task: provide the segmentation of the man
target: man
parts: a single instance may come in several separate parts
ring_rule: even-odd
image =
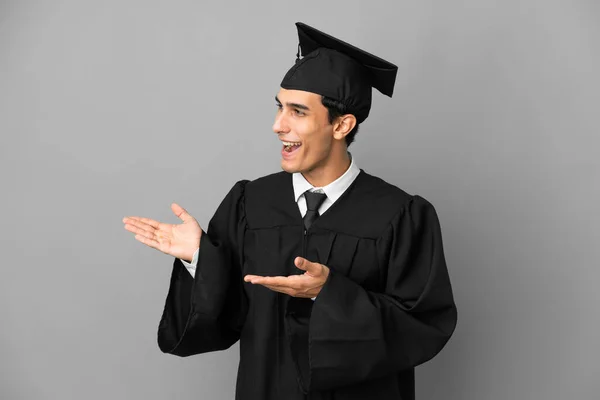
[[[297,23],[302,55],[284,77],[276,98],[277,112],[273,129],[283,143],[281,164],[283,171],[251,181],[243,180],[236,183],[218,208],[205,234],[195,219],[176,203],[171,208],[184,223],[177,225],[166,224],[145,218],[125,217],[125,226],[140,242],[176,257],[163,315],[158,328],[158,343],[163,352],[184,356],[225,349],[240,340],[240,358],[235,399],[414,399],[414,367],[434,357],[444,346],[454,330],[457,316],[444,256],[439,222],[433,206],[420,196],[413,196],[359,169],[347,148],[370,109],[372,86],[391,97],[397,68],[389,63],[304,24]]]

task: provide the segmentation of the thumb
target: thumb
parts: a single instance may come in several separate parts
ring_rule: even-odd
[[[318,263],[312,262],[302,257],[296,257],[294,262],[297,268],[306,271],[309,275],[314,276],[319,276],[322,272],[322,266]]]
[[[184,208],[180,206],[176,203],[171,203],[171,208],[174,214],[184,222],[186,222],[194,219]]]

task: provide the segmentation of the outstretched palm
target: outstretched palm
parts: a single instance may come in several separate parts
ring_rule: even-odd
[[[168,224],[159,222],[148,218],[133,216],[123,218],[125,229],[135,234],[135,239],[166,254],[185,260],[190,261],[199,245],[202,232],[201,228],[197,221],[184,209],[174,203],[171,206],[172,211],[183,221],[181,224]]]

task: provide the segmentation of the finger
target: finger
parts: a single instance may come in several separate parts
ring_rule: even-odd
[[[157,249],[159,249],[160,243],[157,241],[153,239],[148,238],[140,235],[136,235],[135,238],[135,239],[144,244],[150,247]]]
[[[267,279],[271,279],[275,277],[261,276],[248,274],[244,276],[244,281],[249,282],[254,282],[260,280]],[[279,277],[282,278],[287,278],[285,277]]]
[[[247,275],[244,277],[244,281],[247,282],[254,284],[258,283],[262,283],[266,282],[266,279],[271,277],[260,276],[252,275]]]
[[[253,284],[263,284],[269,282],[272,277],[259,276],[249,275],[248,275],[243,279],[247,282],[249,282]]]
[[[244,281],[246,282],[253,283],[258,280],[264,278],[264,276],[260,276],[248,274],[244,276]]]
[[[283,288],[294,289],[296,290],[301,289],[302,285],[296,280],[291,279],[288,277],[283,277],[277,276],[279,277],[259,277],[251,279],[251,283],[254,284],[268,285]]]
[[[153,228],[149,227],[146,225],[149,229],[144,229],[138,226],[128,223],[125,225],[125,229],[133,233],[141,235],[148,238],[154,238],[155,234],[155,230]]]
[[[252,275],[249,274],[245,276],[244,279],[245,282],[251,282],[252,279],[260,278],[260,276]]]
[[[297,289],[292,289],[285,287],[276,286],[270,285],[261,285],[273,291],[285,294],[293,297],[306,298],[311,298],[315,296],[305,291]]]
[[[323,267],[321,264],[312,262],[302,257],[297,257],[294,261],[296,267],[307,272],[307,274],[311,276],[316,277],[320,276],[323,272]]]
[[[272,291],[282,293],[290,296],[294,296],[295,292],[294,290],[284,287],[269,285],[264,285],[264,284],[260,286],[262,286]]]
[[[125,225],[125,229],[126,229],[130,232],[142,234],[147,232],[149,233],[154,231],[154,228],[151,227],[147,225],[142,225],[138,223],[131,222],[127,222]],[[148,227],[145,230],[144,227]]]
[[[125,217],[123,220],[124,223],[134,223],[138,225],[148,225],[148,226],[153,228],[158,229],[161,223],[157,221],[149,218],[133,216],[129,216],[131,217]]]
[[[161,223],[155,220],[148,218],[143,217],[139,219],[141,222],[146,224],[156,229],[157,229],[160,227]]]
[[[159,228],[152,226],[152,224],[147,224],[149,223],[142,222],[142,218],[136,217],[132,218],[130,217],[126,219],[124,219],[125,224],[126,224],[137,227],[137,228],[145,230],[149,232],[152,232]]]
[[[264,285],[263,286],[273,291],[285,294],[290,296],[294,296],[294,291],[288,288],[280,287],[276,286]]]
[[[148,239],[159,241],[165,239],[169,240],[172,236],[167,234],[163,231],[157,230],[152,229],[152,231],[149,231],[133,227],[126,225],[126,229],[140,236],[142,236]]]
[[[171,208],[175,215],[179,218],[184,222],[186,222],[191,220],[195,220],[184,208],[175,203],[171,203]]]

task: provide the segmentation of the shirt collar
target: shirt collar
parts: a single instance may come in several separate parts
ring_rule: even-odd
[[[332,202],[335,202],[348,188],[360,172],[360,170],[356,164],[352,156],[349,152],[351,163],[349,167],[344,174],[329,184],[321,188],[317,188],[310,184],[302,174],[298,172],[293,174],[292,177],[295,200],[297,203],[300,197],[305,191],[315,189],[321,189],[326,194],[328,199]]]

